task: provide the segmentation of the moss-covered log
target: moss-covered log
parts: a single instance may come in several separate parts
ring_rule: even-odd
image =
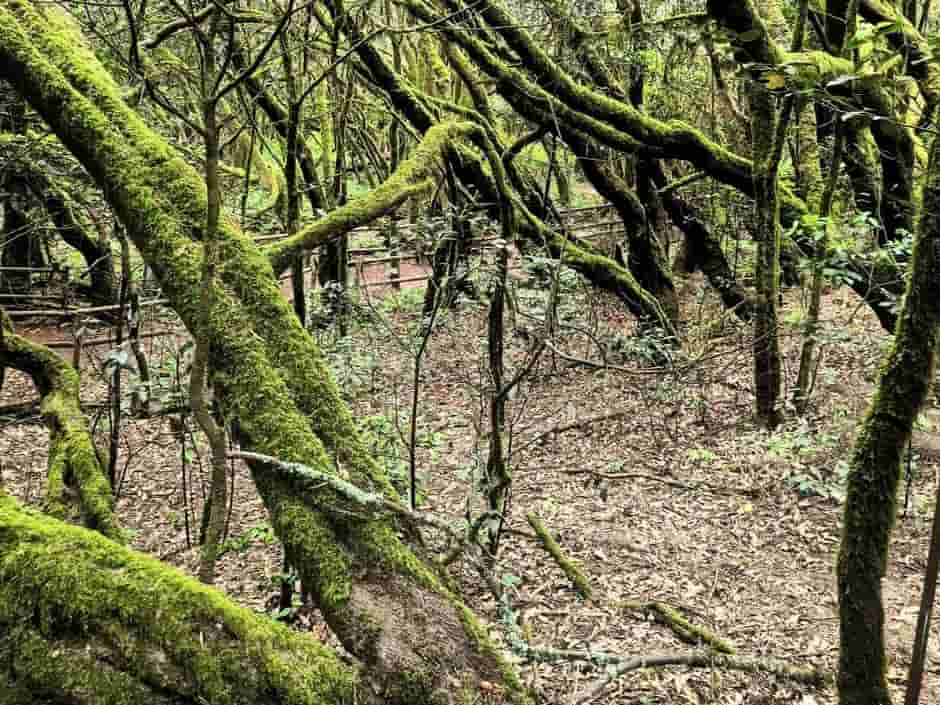
[[[490,699],[515,700],[523,697],[516,679],[465,605],[442,584],[433,567],[405,545],[401,537],[409,533],[393,519],[364,516],[327,488],[302,493],[283,479],[257,466],[253,476],[286,552],[344,646],[364,662],[376,687],[389,702],[456,702],[486,682],[497,685],[486,693]],[[5,0],[0,3],[0,71],[31,104],[99,184],[179,315],[191,329],[199,322],[201,239],[206,210],[206,192],[200,177],[122,101],[118,90],[62,14],[24,0]],[[215,300],[219,302],[206,324],[214,386],[226,419],[237,426],[243,446],[273,456],[298,461],[328,473],[342,472],[362,487],[393,494],[389,481],[366,451],[315,342],[300,325],[278,287],[268,259],[248,237],[226,222],[220,229],[220,268]]]
[[[238,606],[219,593],[149,557],[137,553],[96,534],[28,510],[0,491],[0,704],[9,705],[36,702],[87,705],[234,705],[238,703],[293,705],[335,705],[372,702],[378,699],[359,673],[313,639]]]
[[[940,139],[933,140],[928,178],[923,193],[923,214],[915,240],[910,277],[895,334],[895,340],[882,369],[878,387],[853,448],[844,513],[843,536],[838,559],[838,582],[840,621],[839,697],[841,705],[887,705],[891,700],[887,684],[882,581],[886,568],[902,462],[916,418],[927,397],[933,379],[940,321]]]
[[[85,525],[115,539],[122,537],[113,512],[112,490],[107,475],[96,450],[87,420],[80,408],[78,374],[64,359],[46,347],[29,341],[16,334],[6,313],[0,308],[0,368],[8,367],[22,371],[31,377],[41,396],[40,410],[50,433],[50,445],[48,457],[47,508],[53,515],[64,516],[68,513],[67,500],[67,485],[73,485],[77,491],[81,512]]]

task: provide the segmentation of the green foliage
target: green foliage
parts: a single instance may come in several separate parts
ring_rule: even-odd
[[[371,388],[381,365],[379,358],[373,351],[357,344],[352,336],[335,337],[331,340],[325,340],[321,337],[322,352],[325,360],[332,372],[340,393],[345,400],[355,399],[361,391],[367,387]]]
[[[390,295],[383,297],[380,306],[381,310],[386,313],[415,314],[422,311],[426,290],[426,286],[402,288]]]
[[[371,415],[363,418],[360,422],[359,428],[361,436],[368,450],[384,470],[400,496],[409,496],[410,470],[408,448],[402,431],[396,425],[394,420],[384,415]],[[438,460],[438,450],[441,444],[441,435],[434,432],[418,432],[416,439],[416,447],[430,450],[432,463]],[[416,500],[418,505],[422,504],[426,496],[423,490],[422,474],[419,470],[416,478],[417,492]]]
[[[247,529],[237,536],[226,539],[219,547],[218,557],[230,552],[243,553],[249,549],[255,544],[259,544],[270,545],[276,542],[276,538],[273,529],[267,522],[263,522]]]
[[[802,496],[816,496],[832,500],[839,503],[843,502],[845,498],[847,479],[850,467],[846,461],[840,459],[836,464],[834,471],[828,474],[821,471],[817,468],[808,468],[803,472],[796,472],[785,476],[785,482]]]
[[[719,457],[716,453],[708,449],[702,448],[694,448],[687,451],[687,455],[692,461],[709,462],[717,460]]]
[[[849,465],[843,458],[834,462],[832,452],[840,449],[840,437],[834,433],[818,433],[804,423],[794,429],[780,429],[766,439],[766,452],[769,457],[782,461],[786,468],[783,480],[785,484],[795,490],[802,496],[817,496],[840,503],[844,501]]]
[[[615,364],[633,363],[648,366],[659,366],[668,362],[672,357],[674,350],[667,336],[658,328],[633,335],[628,335],[618,331],[614,332],[603,341],[605,348],[605,356],[608,361]]]

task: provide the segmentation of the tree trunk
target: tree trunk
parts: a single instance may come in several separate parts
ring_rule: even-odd
[[[915,241],[909,282],[895,333],[895,339],[882,370],[877,391],[863,423],[852,454],[844,516],[843,537],[838,560],[838,586],[840,613],[839,699],[841,705],[888,705],[891,701],[886,679],[886,662],[881,582],[886,570],[889,546],[896,513],[896,497],[902,462],[915,420],[927,397],[933,377],[940,320],[940,283],[936,274],[940,269],[940,139],[933,139],[927,180],[923,193],[923,214]]]
[[[0,489],[0,704],[41,702],[65,705],[174,705],[295,704],[377,702],[373,692],[354,667],[348,666],[308,635],[298,633],[232,603],[227,598],[147,556],[141,555],[90,531],[71,526],[25,509]]]
[[[776,133],[777,119],[773,96],[755,80],[751,87],[752,133],[754,141],[754,173],[755,209],[757,250],[755,254],[755,289],[753,347],[757,417],[760,424],[771,429],[777,426],[781,420],[779,402],[782,376],[777,323],[777,302],[779,287],[780,234],[778,221],[777,180],[777,165],[773,163],[774,141]]]
[[[412,533],[397,520],[366,516],[326,486],[300,491],[270,467],[255,465],[252,472],[276,532],[331,627],[348,650],[363,661],[376,687],[389,702],[456,702],[472,693],[496,700],[522,700],[521,686],[465,605],[447,589],[432,564],[405,545],[400,537]],[[27,99],[101,187],[144,258],[161,282],[165,296],[191,330],[198,324],[200,312],[200,243],[206,212],[206,191],[200,177],[122,101],[120,92],[79,37],[71,21],[53,8],[40,8],[28,0],[0,1],[0,73]],[[228,222],[219,229],[220,272],[212,293],[218,303],[207,322],[212,378],[224,416],[236,424],[243,447],[305,464],[331,474],[341,469],[356,484],[394,495],[387,477],[366,453],[353,420],[329,374],[324,358],[281,294],[268,260],[250,239]],[[483,681],[498,686],[484,692]]]

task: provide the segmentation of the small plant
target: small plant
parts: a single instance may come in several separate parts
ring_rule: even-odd
[[[618,331],[614,333],[604,340],[605,355],[610,362],[619,363],[632,362],[650,366],[658,366],[668,362],[673,352],[672,346],[661,331],[655,330],[636,335],[627,335]]]
[[[240,553],[249,549],[253,544],[258,543],[269,545],[274,543],[276,539],[273,529],[268,523],[261,523],[246,530],[237,536],[229,538],[220,545],[218,556],[221,556],[229,552],[235,552]]]
[[[409,460],[407,448],[393,420],[384,415],[372,415],[362,419],[359,427],[362,439],[370,453],[382,466],[399,495],[405,497],[409,496]],[[440,433],[418,433],[416,447],[431,450],[432,460],[436,459],[441,440]],[[421,504],[426,497],[421,488],[423,483],[419,474],[417,484],[417,505]]]
[[[830,473],[826,473],[817,468],[810,467],[801,472],[789,474],[784,478],[785,482],[802,496],[816,496],[832,500],[839,503],[843,502],[845,498],[847,480],[850,468],[848,462],[841,460],[836,463],[834,471]]]
[[[387,313],[418,314],[422,311],[424,303],[426,286],[404,288],[391,295],[384,297],[381,302],[381,310]]]
[[[689,459],[699,462],[708,462],[718,460],[718,455],[710,450],[702,448],[697,448],[695,449],[690,449],[687,453]]]

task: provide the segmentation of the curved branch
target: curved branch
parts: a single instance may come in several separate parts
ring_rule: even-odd
[[[294,236],[265,248],[276,274],[283,272],[300,253],[311,250],[356,228],[366,224],[394,210],[408,199],[431,189],[435,183],[430,176],[435,167],[440,164],[451,142],[464,139],[480,128],[470,123],[457,123],[451,122],[438,124],[429,129],[408,160],[402,163],[391,177],[367,194],[335,210],[309,226],[302,229]]]
[[[0,308],[0,368],[9,367],[20,370],[31,377],[41,396],[40,410],[50,433],[50,445],[48,457],[47,504],[49,511],[55,515],[63,517],[67,514],[66,499],[66,485],[74,484],[78,492],[80,507],[85,525],[113,539],[121,539],[122,535],[113,512],[113,501],[110,483],[96,451],[87,420],[80,408],[79,395],[79,380],[77,372],[57,354],[44,346],[33,343],[16,334],[6,313]]]

